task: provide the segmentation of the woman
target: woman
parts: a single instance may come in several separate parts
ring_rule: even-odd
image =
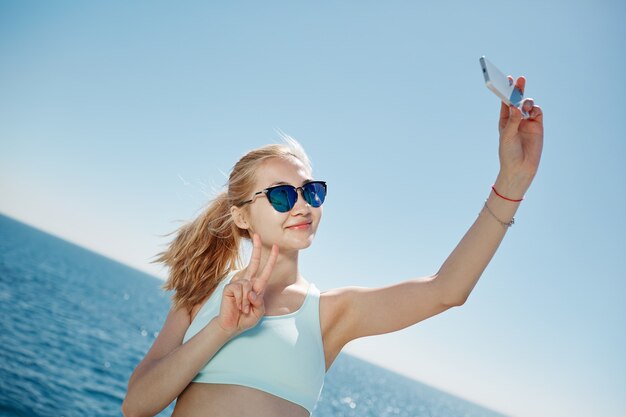
[[[311,414],[322,388],[325,373],[344,346],[353,339],[399,330],[464,303],[495,252],[538,168],[543,143],[543,117],[541,109],[528,100],[524,106],[531,116],[524,120],[519,109],[502,105],[500,116],[500,171],[479,217],[435,275],[405,281],[388,287],[372,289],[347,287],[321,293],[298,273],[299,251],[311,245],[319,224],[326,192],[326,183],[313,180],[309,159],[294,140],[285,145],[271,145],[249,152],[234,167],[228,181],[228,190],[217,197],[204,214],[191,223],[182,227],[170,248],[157,259],[170,267],[170,276],[164,288],[174,291],[173,304],[162,329],[150,350],[132,374],[122,409],[125,416],[153,416],[177,399],[173,416],[307,416]],[[239,269],[239,246],[242,238],[253,240],[252,258],[245,268]],[[521,76],[515,83],[523,91],[526,80]]]

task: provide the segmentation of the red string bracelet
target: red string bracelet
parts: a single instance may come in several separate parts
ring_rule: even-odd
[[[495,188],[495,185],[492,185],[492,189],[497,196],[508,201],[515,202],[520,202],[525,198],[517,199],[511,199],[504,196],[499,193],[498,192]]]

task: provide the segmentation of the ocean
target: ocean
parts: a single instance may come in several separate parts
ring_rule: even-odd
[[[121,407],[129,376],[152,344],[167,314],[170,305],[169,294],[159,289],[162,282],[156,278],[0,214],[0,417],[48,417],[121,416]],[[418,417],[494,417],[502,415],[342,352],[328,372],[321,398],[314,412],[313,417]],[[174,408],[171,404],[158,417],[169,416]]]

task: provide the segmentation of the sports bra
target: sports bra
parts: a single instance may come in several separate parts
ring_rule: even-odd
[[[191,382],[241,385],[257,389],[274,395],[302,406],[311,414],[319,398],[324,383],[325,371],[325,358],[322,340],[319,313],[320,291],[310,282],[304,302],[298,310],[284,315],[274,316],[263,316],[256,326],[242,333],[225,344],[199,371]],[[218,315],[225,285],[230,282],[237,271],[233,271],[219,284],[194,318],[183,339],[183,344],[200,331],[210,320]]]

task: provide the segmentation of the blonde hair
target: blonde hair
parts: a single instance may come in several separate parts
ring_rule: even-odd
[[[229,176],[227,190],[220,193],[197,218],[167,235],[177,232],[176,236],[165,251],[159,253],[153,263],[162,263],[169,267],[170,273],[162,289],[174,291],[172,299],[174,309],[185,308],[190,309],[208,296],[229,272],[241,268],[240,248],[241,238],[252,239],[247,230],[238,228],[231,217],[230,210],[232,206],[238,206],[251,197],[256,183],[256,171],[261,164],[271,158],[297,158],[310,173],[312,169],[310,161],[301,145],[292,137],[280,132],[284,143],[267,145],[247,153],[235,164]]]

